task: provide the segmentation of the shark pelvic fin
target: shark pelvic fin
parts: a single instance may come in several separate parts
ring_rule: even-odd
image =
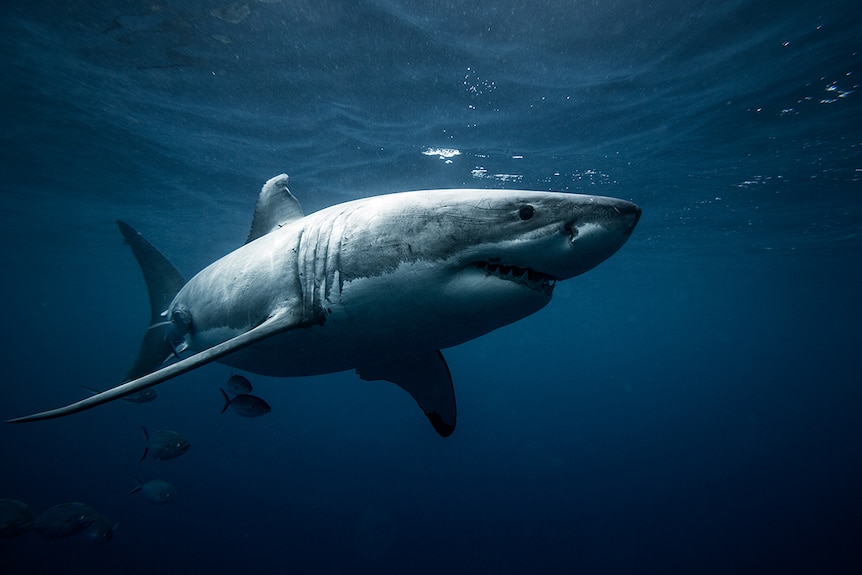
[[[437,433],[446,438],[454,432],[456,421],[456,403],[451,375],[447,364],[441,352],[437,350],[426,354],[398,358],[380,365],[366,366],[355,371],[365,381],[385,380],[396,384],[411,395],[428,418]]]

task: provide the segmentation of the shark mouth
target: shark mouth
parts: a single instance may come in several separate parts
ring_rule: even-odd
[[[556,282],[556,278],[528,268],[524,268],[516,266],[499,264],[484,261],[480,261],[472,264],[478,269],[486,272],[487,275],[491,275],[502,279],[523,285],[534,291],[541,293],[549,297],[552,295]]]

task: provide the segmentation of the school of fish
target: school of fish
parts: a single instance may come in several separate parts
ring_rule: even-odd
[[[32,532],[46,539],[77,538],[99,544],[106,544],[113,540],[119,524],[110,520],[98,512],[89,504],[80,502],[68,502],[60,503],[36,514],[26,502],[9,498],[0,500],[0,538],[13,538]],[[271,411],[269,404],[261,398],[251,394],[253,386],[247,378],[238,374],[232,374],[226,383],[227,390],[219,389],[225,402],[221,414],[229,408],[242,417],[253,418],[265,415]],[[165,461],[177,458],[187,453],[191,447],[190,441],[178,432],[170,430],[158,430],[152,433],[142,425],[145,443],[141,460]],[[176,499],[177,492],[174,486],[166,480],[156,478],[144,481],[135,476],[136,485],[128,493],[132,495],[140,493],[143,500],[158,506],[170,504]],[[134,403],[144,403],[156,399],[156,394],[151,390],[145,390],[128,400]],[[98,393],[96,389],[85,387],[89,392]]]

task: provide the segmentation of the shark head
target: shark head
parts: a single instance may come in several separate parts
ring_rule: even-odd
[[[616,252],[628,240],[642,212],[635,204],[614,198],[551,192],[458,189],[403,193],[359,200],[348,213],[351,222],[363,221],[363,225],[351,225],[349,234],[322,234],[340,236],[339,279],[346,299],[379,299],[379,293],[387,294],[387,306],[366,324],[387,324],[387,316],[412,314],[421,334],[445,332],[443,347],[454,345],[530,315],[550,302],[555,283],[589,271]]]
[[[616,252],[629,238],[640,217],[641,209],[631,202],[607,197],[550,192],[460,189],[404,193],[359,200],[353,217],[372,223],[347,239],[347,247],[358,244],[369,256],[352,258],[361,268],[341,270],[343,279],[384,272],[400,264],[426,261],[437,262],[453,272],[460,270],[466,275],[480,275],[519,285],[541,293],[549,293],[555,281],[571,278],[590,270]]]
[[[482,290],[492,289],[493,281],[508,282],[549,297],[556,282],[577,276],[590,270],[615,253],[629,238],[639,219],[641,211],[635,204],[622,200],[606,197],[557,193],[506,191],[488,197],[471,210],[481,214],[474,228],[474,240],[457,258],[466,276],[481,276],[487,281]]]

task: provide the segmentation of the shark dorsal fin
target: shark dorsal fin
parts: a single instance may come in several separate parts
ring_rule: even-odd
[[[263,185],[257,202],[250,232],[246,244],[273,231],[294,220],[304,217],[301,206],[298,201],[290,192],[287,186],[288,175],[282,174],[270,179]]]

